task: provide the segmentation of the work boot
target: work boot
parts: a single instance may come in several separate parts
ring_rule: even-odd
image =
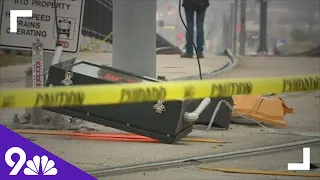
[[[193,58],[193,55],[192,54],[184,53],[182,55],[181,53],[181,58]]]
[[[204,57],[205,56],[201,53],[198,54],[199,59],[203,59]]]
[[[202,50],[197,50],[197,52],[199,59],[203,59],[204,57]]]

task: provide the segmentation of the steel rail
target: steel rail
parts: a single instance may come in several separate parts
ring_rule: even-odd
[[[291,149],[301,147],[320,144],[320,138],[311,138],[313,139],[304,140],[276,145],[269,146],[249,149],[230,152],[221,153],[213,154],[209,154],[179,159],[159,162],[153,162],[141,164],[110,168],[103,169],[97,170],[87,171],[87,173],[97,178],[102,177],[121,175],[128,173],[139,172],[144,171],[152,171],[156,170],[173,168],[185,166],[189,166],[206,163],[220,161],[237,158],[264,154],[273,153],[281,151],[285,151]]]

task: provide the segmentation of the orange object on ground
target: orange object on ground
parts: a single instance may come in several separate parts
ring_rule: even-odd
[[[85,132],[65,131],[44,130],[37,130],[21,129],[17,129],[13,131],[20,134],[31,134],[50,135],[65,136],[74,137],[80,139],[102,140],[117,141],[126,141],[145,142],[159,142],[158,140],[143,136],[130,133],[113,133],[93,132]]]
[[[80,139],[100,140],[109,141],[118,141],[137,142],[159,142],[158,140],[143,136],[135,134],[129,133],[116,133],[94,132],[83,132],[65,131],[43,130],[20,129],[17,129],[13,131],[20,134],[31,134],[50,135],[54,135],[67,136],[74,137]],[[200,138],[192,138],[188,137],[190,138],[184,138],[180,141],[195,142],[217,143],[224,143],[224,141],[220,141],[212,139]]]
[[[219,171],[227,173],[231,173],[248,174],[255,174],[266,175],[283,176],[291,176],[308,177],[320,177],[320,174],[318,173],[298,173],[294,172],[278,171],[257,170],[236,169],[228,168],[227,168],[199,168],[203,170],[215,171]]]
[[[265,97],[261,95],[259,96],[241,95],[243,96],[235,96],[233,97],[234,103],[234,109],[242,115],[256,120],[262,123],[263,123],[275,126],[286,127],[288,123],[284,121],[284,118],[285,114],[289,113],[293,113],[293,109],[287,107],[284,103],[282,99],[278,97]],[[233,116],[236,117],[239,115],[233,112]]]

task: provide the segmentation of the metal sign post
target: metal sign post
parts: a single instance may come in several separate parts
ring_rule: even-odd
[[[76,129],[81,128],[71,123],[74,119],[65,116],[60,114],[49,111],[39,108],[27,108],[25,113],[20,118],[17,114],[14,118],[13,128],[18,128],[25,129],[23,128],[42,129]],[[53,59],[53,53],[43,52],[43,43],[38,39],[36,43],[32,43],[32,66],[26,69],[25,74],[26,72],[26,87],[31,88],[40,88],[45,86],[47,73],[47,69],[51,64],[51,59]],[[46,59],[48,62],[44,63]]]
[[[71,0],[73,1],[58,0],[56,5],[50,0],[42,0],[40,4],[36,1],[21,1],[5,0],[0,2],[0,46],[9,49],[32,50],[32,66],[25,70],[26,78],[25,86],[29,88],[37,88],[45,86],[46,78],[47,73],[51,65],[60,61],[60,56],[62,52],[67,53],[77,53],[79,50],[85,0]],[[65,118],[63,115],[37,108],[33,108],[31,109],[26,109],[25,114],[20,117],[16,114],[14,118],[14,122],[12,126],[16,128],[29,128],[62,129],[66,129],[70,128],[70,118]],[[25,10],[32,10],[33,16],[28,18],[19,18],[17,24],[17,33],[10,33],[10,10],[14,9]],[[55,47],[58,33],[60,33],[59,42],[63,47]],[[55,27],[57,23],[58,28]],[[57,13],[55,15],[55,9]]]

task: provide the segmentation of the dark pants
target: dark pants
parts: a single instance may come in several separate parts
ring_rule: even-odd
[[[188,30],[188,34],[186,31],[186,53],[189,54],[193,54],[193,47],[192,42],[194,38],[194,15],[196,11],[196,33],[197,31],[196,40],[196,44],[197,52],[200,54],[202,54],[204,49],[204,26],[205,14],[205,10],[201,10],[187,9],[185,7],[186,22]],[[189,37],[189,33],[190,35],[192,37]]]

